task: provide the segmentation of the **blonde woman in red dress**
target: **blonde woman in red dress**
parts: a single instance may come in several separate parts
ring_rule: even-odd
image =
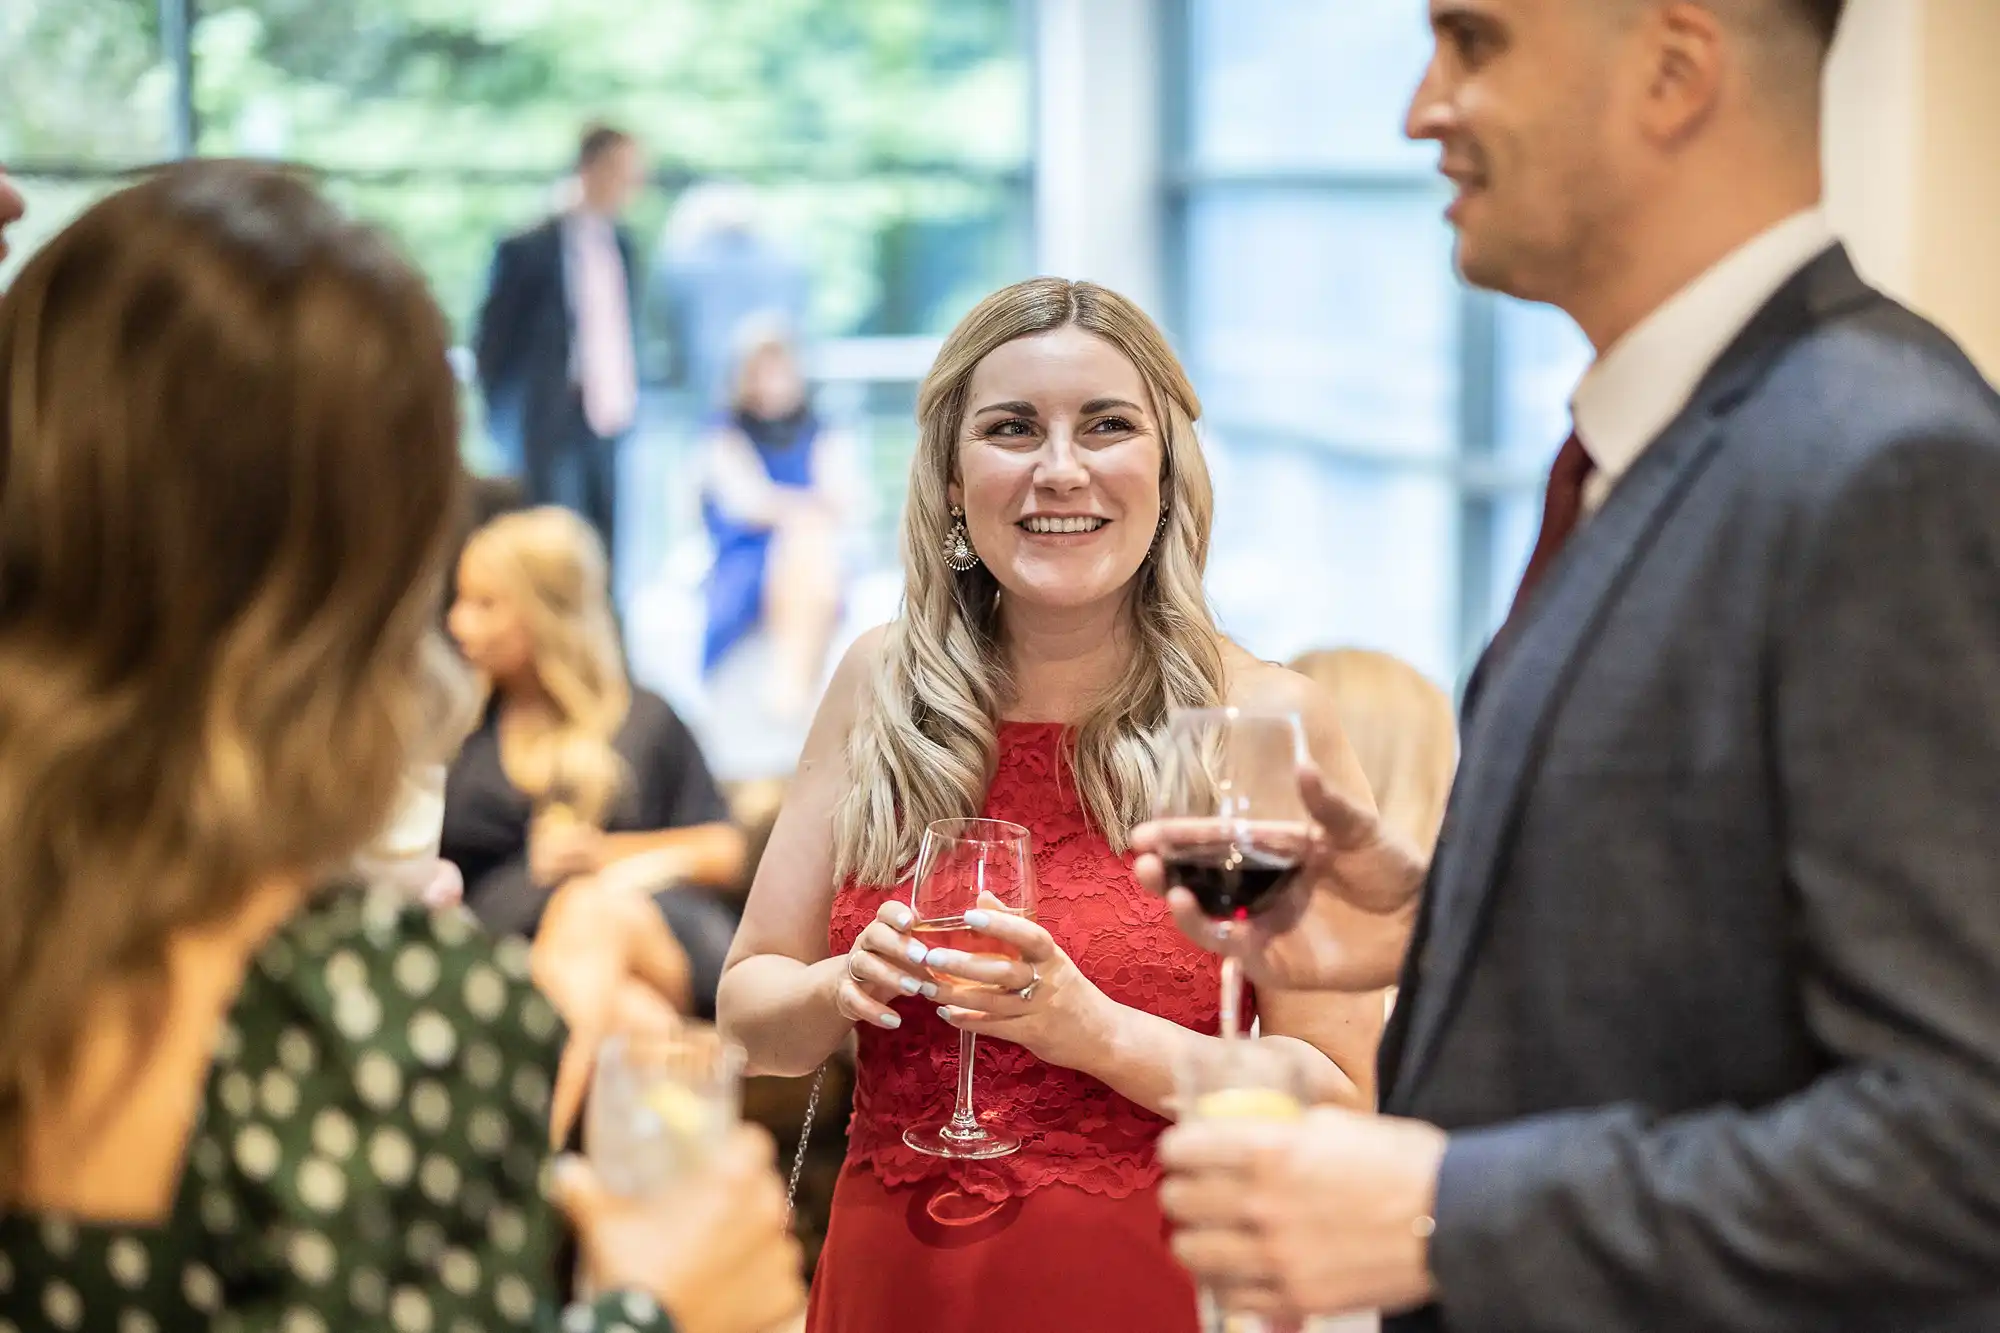
[[[1170,708],[1228,704],[1298,711],[1321,769],[1358,801],[1368,796],[1327,696],[1304,678],[1256,660],[1217,631],[1202,594],[1212,490],[1194,429],[1196,396],[1157,328],[1129,301],[1093,285],[1038,278],[987,297],[948,338],[919,396],[920,437],[902,528],[907,597],[901,618],[861,639],[837,672],[766,853],[721,987],[720,1020],[763,1073],[804,1076],[858,1032],[856,1108],[808,1320],[812,1333],[1099,1333],[1108,1329],[1194,1333],[1196,1293],[1170,1253],[1156,1194],[1155,1140],[1166,1125],[1177,1061],[1195,1044],[1218,1041],[1219,965],[1185,940],[1130,874],[1126,833],[1150,811],[1158,735]],[[997,977],[964,954],[927,953],[912,937],[908,876],[924,828],[934,820],[984,814],[1029,828],[1038,882],[1038,922],[1009,922],[1024,957]],[[1263,1041],[1292,1060],[1315,1099],[1368,1106],[1382,1005],[1366,996],[1256,996]],[[902,1130],[950,1109],[962,1030],[981,1034],[974,1079],[981,1116],[1023,1135],[1018,1154],[976,1163],[924,1156],[903,1145]]]

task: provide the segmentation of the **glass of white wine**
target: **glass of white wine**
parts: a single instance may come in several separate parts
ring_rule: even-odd
[[[929,947],[955,949],[978,956],[1019,960],[1018,948],[965,926],[965,913],[977,907],[1005,911],[1033,920],[1036,907],[1036,885],[1030,830],[1016,824],[990,819],[939,820],[928,825],[921,844],[912,890],[913,934]],[[907,1146],[925,1155],[964,1160],[982,1160],[1018,1152],[1023,1140],[1012,1130],[980,1120],[973,1103],[973,1076],[976,1036],[961,1030],[954,1109],[947,1118],[906,1128],[902,1137]]]
[[[1253,1120],[1283,1122],[1299,1120],[1305,1111],[1298,1068],[1282,1053],[1254,1040],[1227,1039],[1199,1043],[1177,1068],[1177,1108],[1180,1120]],[[1301,1333],[1310,1326],[1297,1320],[1281,1321],[1226,1311],[1206,1288],[1198,1292],[1203,1333]]]
[[[585,1153],[608,1190],[625,1197],[647,1197],[669,1188],[713,1159],[740,1120],[745,1053],[709,1025],[688,1021],[658,1032],[618,1034],[600,1046],[585,1118]]]

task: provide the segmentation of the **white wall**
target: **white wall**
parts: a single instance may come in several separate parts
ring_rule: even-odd
[[[1991,73],[2000,56],[2000,0],[1852,0],[1845,29],[1828,73],[1826,162],[1828,209],[1865,275],[1935,320],[1961,341],[1990,376],[2000,380],[2000,245],[1994,244],[2000,211],[2000,83]]]
[[[1846,240],[1860,270],[1874,282],[1902,298],[1909,299],[1914,278],[1915,218],[1910,204],[1917,187],[1922,124],[1923,0],[1853,0],[1829,67],[1826,94],[1825,141],[1827,205],[1836,229]]]

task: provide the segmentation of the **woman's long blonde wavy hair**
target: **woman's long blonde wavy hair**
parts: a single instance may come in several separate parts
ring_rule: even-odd
[[[376,232],[350,223],[306,185],[276,168],[206,161],[175,165],[93,206],[33,258],[0,301],[0,831],[0,1200],[16,1188],[22,1127],[66,1080],[87,1015],[108,1000],[126,1001],[141,1051],[155,1033],[172,941],[229,921],[256,889],[280,876],[326,874],[345,864],[387,821],[410,753],[435,726],[423,715],[421,659],[463,483],[448,330],[422,279]]]
[[[1202,589],[1212,522],[1212,488],[1195,430],[1200,404],[1184,371],[1153,321],[1127,299],[1090,283],[1040,277],[994,292],[971,311],[946,340],[918,395],[919,438],[901,530],[906,595],[901,617],[891,625],[848,744],[849,786],[835,812],[835,873],[878,884],[891,883],[912,863],[925,826],[938,819],[978,815],[995,767],[998,723],[1013,697],[999,584],[984,564],[959,574],[943,562],[952,521],[948,503],[974,370],[992,350],[1015,340],[1073,325],[1117,347],[1145,380],[1161,438],[1164,529],[1134,579],[1129,602],[1132,657],[1124,677],[1093,706],[1073,737],[1074,777],[1091,820],[1114,847],[1123,850],[1131,828],[1147,816],[1159,762],[1158,739],[1169,709],[1220,703],[1225,679],[1221,642]]]
[[[583,822],[602,825],[627,780],[626,766],[612,744],[631,707],[631,690],[610,598],[608,564],[600,538],[585,520],[565,508],[543,507],[505,514],[473,533],[462,558],[481,563],[502,585],[511,604],[528,624],[537,678],[556,708],[556,716],[510,728],[501,752],[509,780],[538,806],[561,803]]]

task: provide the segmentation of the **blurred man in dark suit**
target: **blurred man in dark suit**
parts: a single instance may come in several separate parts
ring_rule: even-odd
[[[1462,762],[1427,876],[1374,818],[1313,790],[1324,837],[1285,914],[1236,934],[1259,984],[1369,989],[1403,984],[1381,1056],[1382,1117],[1317,1111],[1288,1126],[1195,1121],[1162,1140],[1163,1202],[1187,1263],[1224,1301],[1253,1311],[1389,1309],[1389,1333],[1994,1333],[2000,1322],[2000,397],[1946,335],[1861,280],[1820,209],[1821,78],[1842,0],[1430,0],[1437,50],[1410,110],[1409,133],[1441,144],[1461,271],[1475,284],[1564,308],[1597,347],[1547,488],[1542,533],[1510,615],[1465,691]],[[1214,939],[1183,903],[1184,926]]]
[[[530,504],[560,504],[581,513],[599,529],[608,553],[615,557],[616,446],[635,420],[638,397],[635,317],[639,286],[632,241],[618,221],[644,184],[644,166],[636,140],[620,129],[598,125],[583,136],[577,159],[577,198],[573,207],[499,244],[474,340],[479,373],[493,434],[524,483]]]

